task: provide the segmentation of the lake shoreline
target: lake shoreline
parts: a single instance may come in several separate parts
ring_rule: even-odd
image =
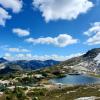
[[[65,77],[59,78],[50,79],[51,85],[52,83],[60,86],[67,86],[65,85],[70,86],[70,85],[73,86],[80,86],[81,85],[82,86],[87,85],[91,85],[100,84],[100,78],[94,77],[87,74],[88,75],[80,74],[76,74],[78,75],[72,74],[67,74]],[[71,78],[72,78],[72,79],[71,80]],[[68,83],[68,81],[69,81],[69,82]],[[75,82],[76,82],[76,83],[75,84]]]

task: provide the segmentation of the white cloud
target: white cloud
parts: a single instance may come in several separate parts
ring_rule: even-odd
[[[45,19],[47,23],[48,22],[51,20],[59,20],[57,19],[70,20],[75,19],[81,14],[83,14],[87,12],[90,8],[94,6],[93,2],[92,2],[89,0],[33,0],[33,5],[34,7],[39,9],[40,11],[41,13],[42,11],[42,15]]]
[[[27,53],[31,52],[31,50],[21,47],[11,47],[8,45],[0,45],[0,49],[1,49],[7,52],[16,53]]]
[[[82,55],[84,53],[80,53],[72,54],[68,56],[63,56],[55,54],[51,55],[33,55],[30,53],[25,54],[21,53],[14,55],[14,56],[8,53],[7,52],[4,56],[6,59],[11,60],[41,60],[42,61],[51,59],[59,61],[64,61],[68,59]]]
[[[5,8],[9,8],[13,10],[14,13],[17,13],[21,11],[23,4],[22,0],[0,0],[0,4]]]
[[[67,34],[62,34],[58,35],[58,36],[53,38],[51,37],[37,38],[38,39],[30,38],[26,39],[27,42],[35,44],[51,44],[55,45],[59,47],[64,47],[69,45],[74,44],[78,42],[78,40],[73,38],[73,37]]]
[[[96,22],[93,24],[92,25],[86,32],[83,33],[88,36],[89,36],[88,40],[85,42],[88,43],[90,45],[100,44],[100,22]]]
[[[11,19],[11,17],[8,12],[4,9],[0,7],[0,25],[5,26],[5,24],[7,19]]]
[[[10,60],[14,60],[14,57],[9,53],[5,53],[4,56],[5,59]]]
[[[21,37],[30,35],[30,32],[27,30],[19,28],[15,28],[11,31],[13,31],[13,33],[15,33],[19,36]]]
[[[8,48],[6,49],[10,52],[30,52],[30,50],[23,48]]]
[[[0,0],[0,4],[2,7],[3,8],[0,7],[0,24],[1,26],[5,26],[6,20],[8,19],[12,19],[10,18],[13,16],[9,15],[8,11],[5,10],[8,9],[12,9],[13,13],[18,13],[22,10],[23,4],[22,0]]]

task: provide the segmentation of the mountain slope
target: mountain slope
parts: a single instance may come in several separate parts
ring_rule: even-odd
[[[91,50],[90,50],[85,54],[81,56],[73,58],[72,58],[61,63],[60,62],[59,66],[67,67],[65,68],[69,67],[75,70],[83,72],[81,71],[88,71],[98,73],[100,73],[100,61],[98,61],[100,57],[98,57],[100,54],[100,48],[96,48]]]
[[[1,63],[0,65],[1,69],[0,68],[0,73],[5,73],[15,71],[27,71],[39,69],[47,67],[54,66],[55,70],[57,68],[53,65],[59,66],[58,67],[60,70],[64,68],[65,69],[66,67],[66,71],[67,70],[71,69],[76,71],[79,72],[83,73],[86,72],[94,72],[98,74],[100,74],[100,48],[96,48],[91,50],[90,50],[86,53],[81,56],[72,58],[67,60],[63,62],[62,62],[51,60],[42,61],[38,60],[31,60],[29,61],[25,60],[21,60],[13,61],[9,62],[9,61],[5,63]]]

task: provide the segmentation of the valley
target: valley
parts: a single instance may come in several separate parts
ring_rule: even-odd
[[[0,68],[0,72],[4,71],[2,72],[4,73],[0,73],[0,100],[23,100],[21,99],[28,100],[51,100],[52,97],[52,100],[77,100],[81,97],[85,97],[96,98],[92,100],[99,100],[100,100],[100,83],[97,83],[95,84],[91,82],[86,84],[68,84],[54,83],[50,82],[50,79],[59,79],[67,77],[69,77],[65,75],[76,75],[76,77],[80,75],[88,75],[95,78],[100,79],[100,65],[99,60],[95,60],[99,54],[100,53],[100,49],[98,47],[97,49],[93,49],[89,51],[85,54],[79,57],[76,57],[63,62],[57,62],[52,66],[50,67],[46,66],[43,68],[42,66],[41,68],[37,66],[37,69],[33,70],[26,70],[27,69],[26,65],[25,64],[26,61],[22,61],[21,60],[21,65],[19,65],[19,63],[20,61],[15,61],[18,63],[8,62],[7,60],[3,60],[2,59],[3,63],[1,61]],[[52,65],[54,61],[51,60],[49,60],[49,65],[51,61]],[[25,67],[21,67],[22,63],[24,63],[23,66]],[[8,63],[9,65],[10,63],[10,67],[8,67]],[[34,63],[32,63],[33,65],[31,66],[34,66]],[[10,69],[8,71],[7,67],[8,68]],[[79,100],[82,100],[80,98]],[[79,80],[80,76],[78,79]],[[22,69],[26,69],[24,70]],[[93,99],[89,99],[91,100]]]

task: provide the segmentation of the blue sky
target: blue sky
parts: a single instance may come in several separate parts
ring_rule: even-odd
[[[0,0],[0,50],[0,54],[1,58],[3,56],[9,59],[41,59],[47,59],[64,60],[69,58],[75,56],[79,55],[93,48],[95,48],[100,47],[100,1],[98,0],[46,0],[24,0],[20,1],[12,0],[13,1],[8,0],[4,1],[5,0]]]

